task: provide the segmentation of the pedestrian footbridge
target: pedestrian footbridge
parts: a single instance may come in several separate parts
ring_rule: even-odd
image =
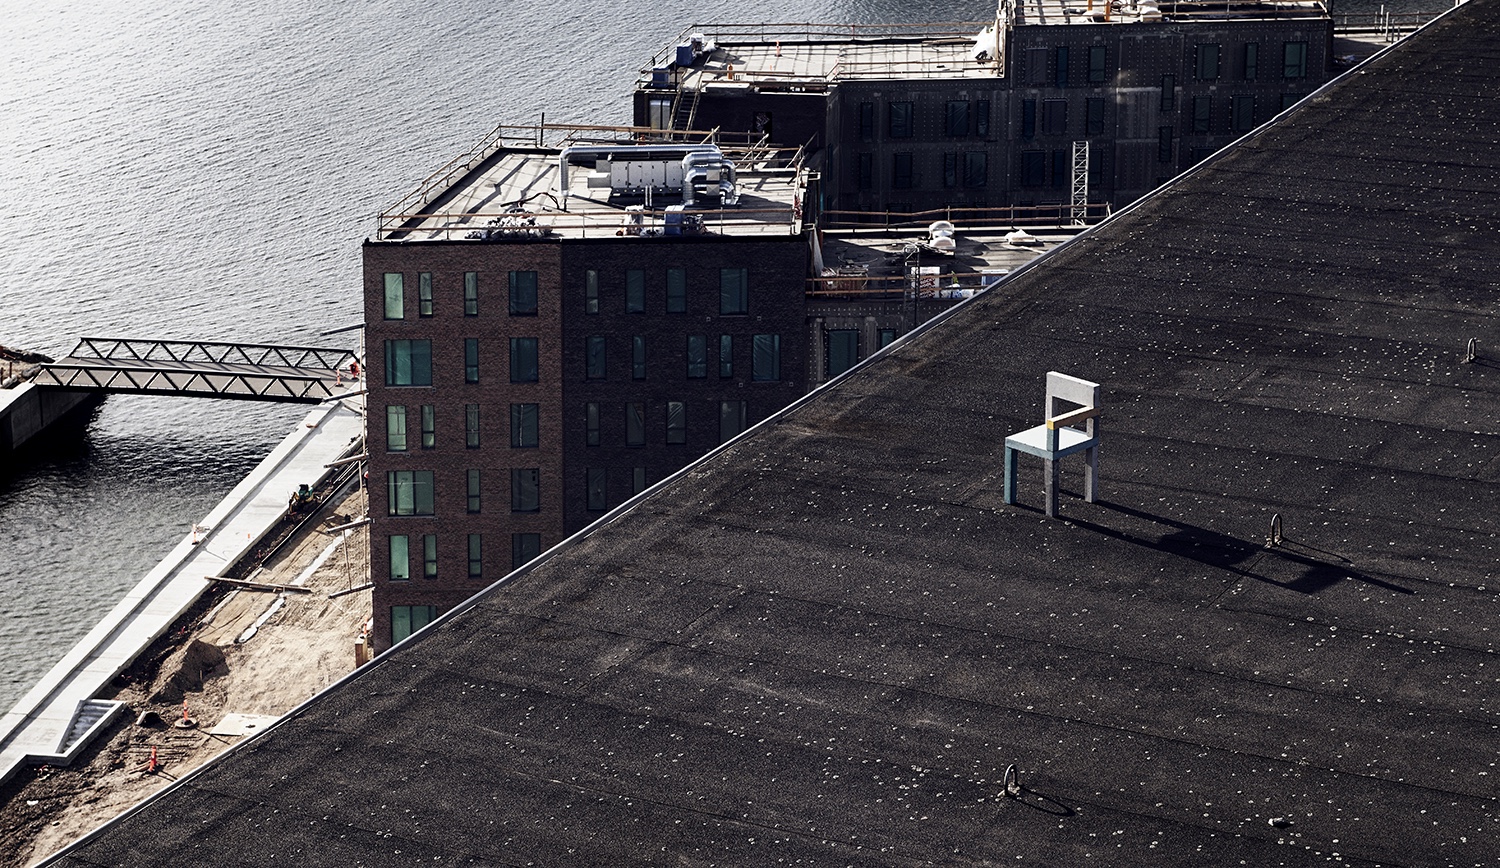
[[[110,393],[173,395],[314,404],[348,395],[358,389],[359,369],[355,352],[338,348],[86,337],[63,359],[44,365],[32,382],[39,386]]]

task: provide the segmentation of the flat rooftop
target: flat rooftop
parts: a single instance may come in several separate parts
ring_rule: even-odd
[[[906,337],[470,601],[282,720],[56,858],[55,865],[708,865],[1500,865],[1500,628],[1500,299],[1496,293],[1500,31],[1500,0],[1471,0],[1141,201]],[[1002,439],[1041,421],[1044,375],[1058,369],[1103,384],[1101,501],[1081,501],[1079,458],[1065,459],[1060,520],[1043,517],[1040,463],[1023,460],[1019,505],[1002,503]],[[1280,517],[1281,544],[1267,546],[1271,518]]]
[[[1015,25],[1020,26],[1123,24],[1157,23],[1165,24],[1200,23],[1232,21],[1301,19],[1329,19],[1326,4],[1317,0],[1192,0],[1121,3],[1106,15],[1106,0],[1021,0],[1016,6]]]
[[[624,234],[649,237],[663,233],[665,208],[682,201],[681,193],[655,195],[648,206],[642,195],[612,196],[610,188],[590,186],[591,165],[568,165],[566,185],[561,184],[563,147],[521,147],[506,144],[473,161],[474,167],[452,173],[451,183],[431,182],[426,194],[409,197],[381,215],[378,240],[425,241],[477,239],[502,240],[616,237]],[[726,156],[737,161],[739,202],[737,207],[701,207],[686,211],[703,233],[737,236],[790,236],[797,224],[795,206],[801,182],[787,155],[762,151],[753,154],[726,149]],[[628,148],[635,143],[614,141],[590,146]],[[638,220],[632,217],[632,205],[645,210]],[[676,145],[661,143],[663,155]],[[580,139],[568,143],[583,146]]]

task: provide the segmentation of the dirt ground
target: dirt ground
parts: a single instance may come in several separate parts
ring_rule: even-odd
[[[24,770],[0,790],[0,868],[21,868],[35,863],[132,806],[246,737],[209,732],[231,715],[280,716],[355,669],[356,642],[372,613],[369,589],[333,598],[328,596],[369,581],[367,526],[329,535],[318,531],[366,514],[363,494],[354,492],[328,509],[262,569],[250,570],[243,578],[260,583],[305,586],[311,593],[280,593],[219,586],[115,682],[113,698],[130,707],[71,767]],[[178,727],[185,710],[196,724],[190,728]],[[268,719],[245,721],[264,729]],[[149,772],[154,747],[158,767]]]

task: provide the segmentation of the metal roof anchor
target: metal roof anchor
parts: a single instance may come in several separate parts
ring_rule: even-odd
[[[1007,768],[1004,774],[1004,795],[1009,798],[1019,798],[1022,792],[1022,788],[1019,782],[1017,768],[1015,764],[1010,764]]]
[[[1272,516],[1270,523],[1270,532],[1267,539],[1266,546],[1268,548],[1278,547],[1282,543],[1283,539],[1282,518],[1278,512]]]
[[[1465,356],[1463,360],[1464,363],[1474,363],[1477,359],[1477,338],[1470,338],[1467,342]]]

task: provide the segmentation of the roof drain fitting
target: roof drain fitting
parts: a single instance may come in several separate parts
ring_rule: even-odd
[[[1477,359],[1477,338],[1470,338],[1467,342],[1465,356],[1463,360],[1464,363],[1474,363]]]
[[[1267,548],[1279,547],[1283,540],[1282,518],[1278,512],[1272,516],[1270,523],[1270,532],[1266,544]]]

